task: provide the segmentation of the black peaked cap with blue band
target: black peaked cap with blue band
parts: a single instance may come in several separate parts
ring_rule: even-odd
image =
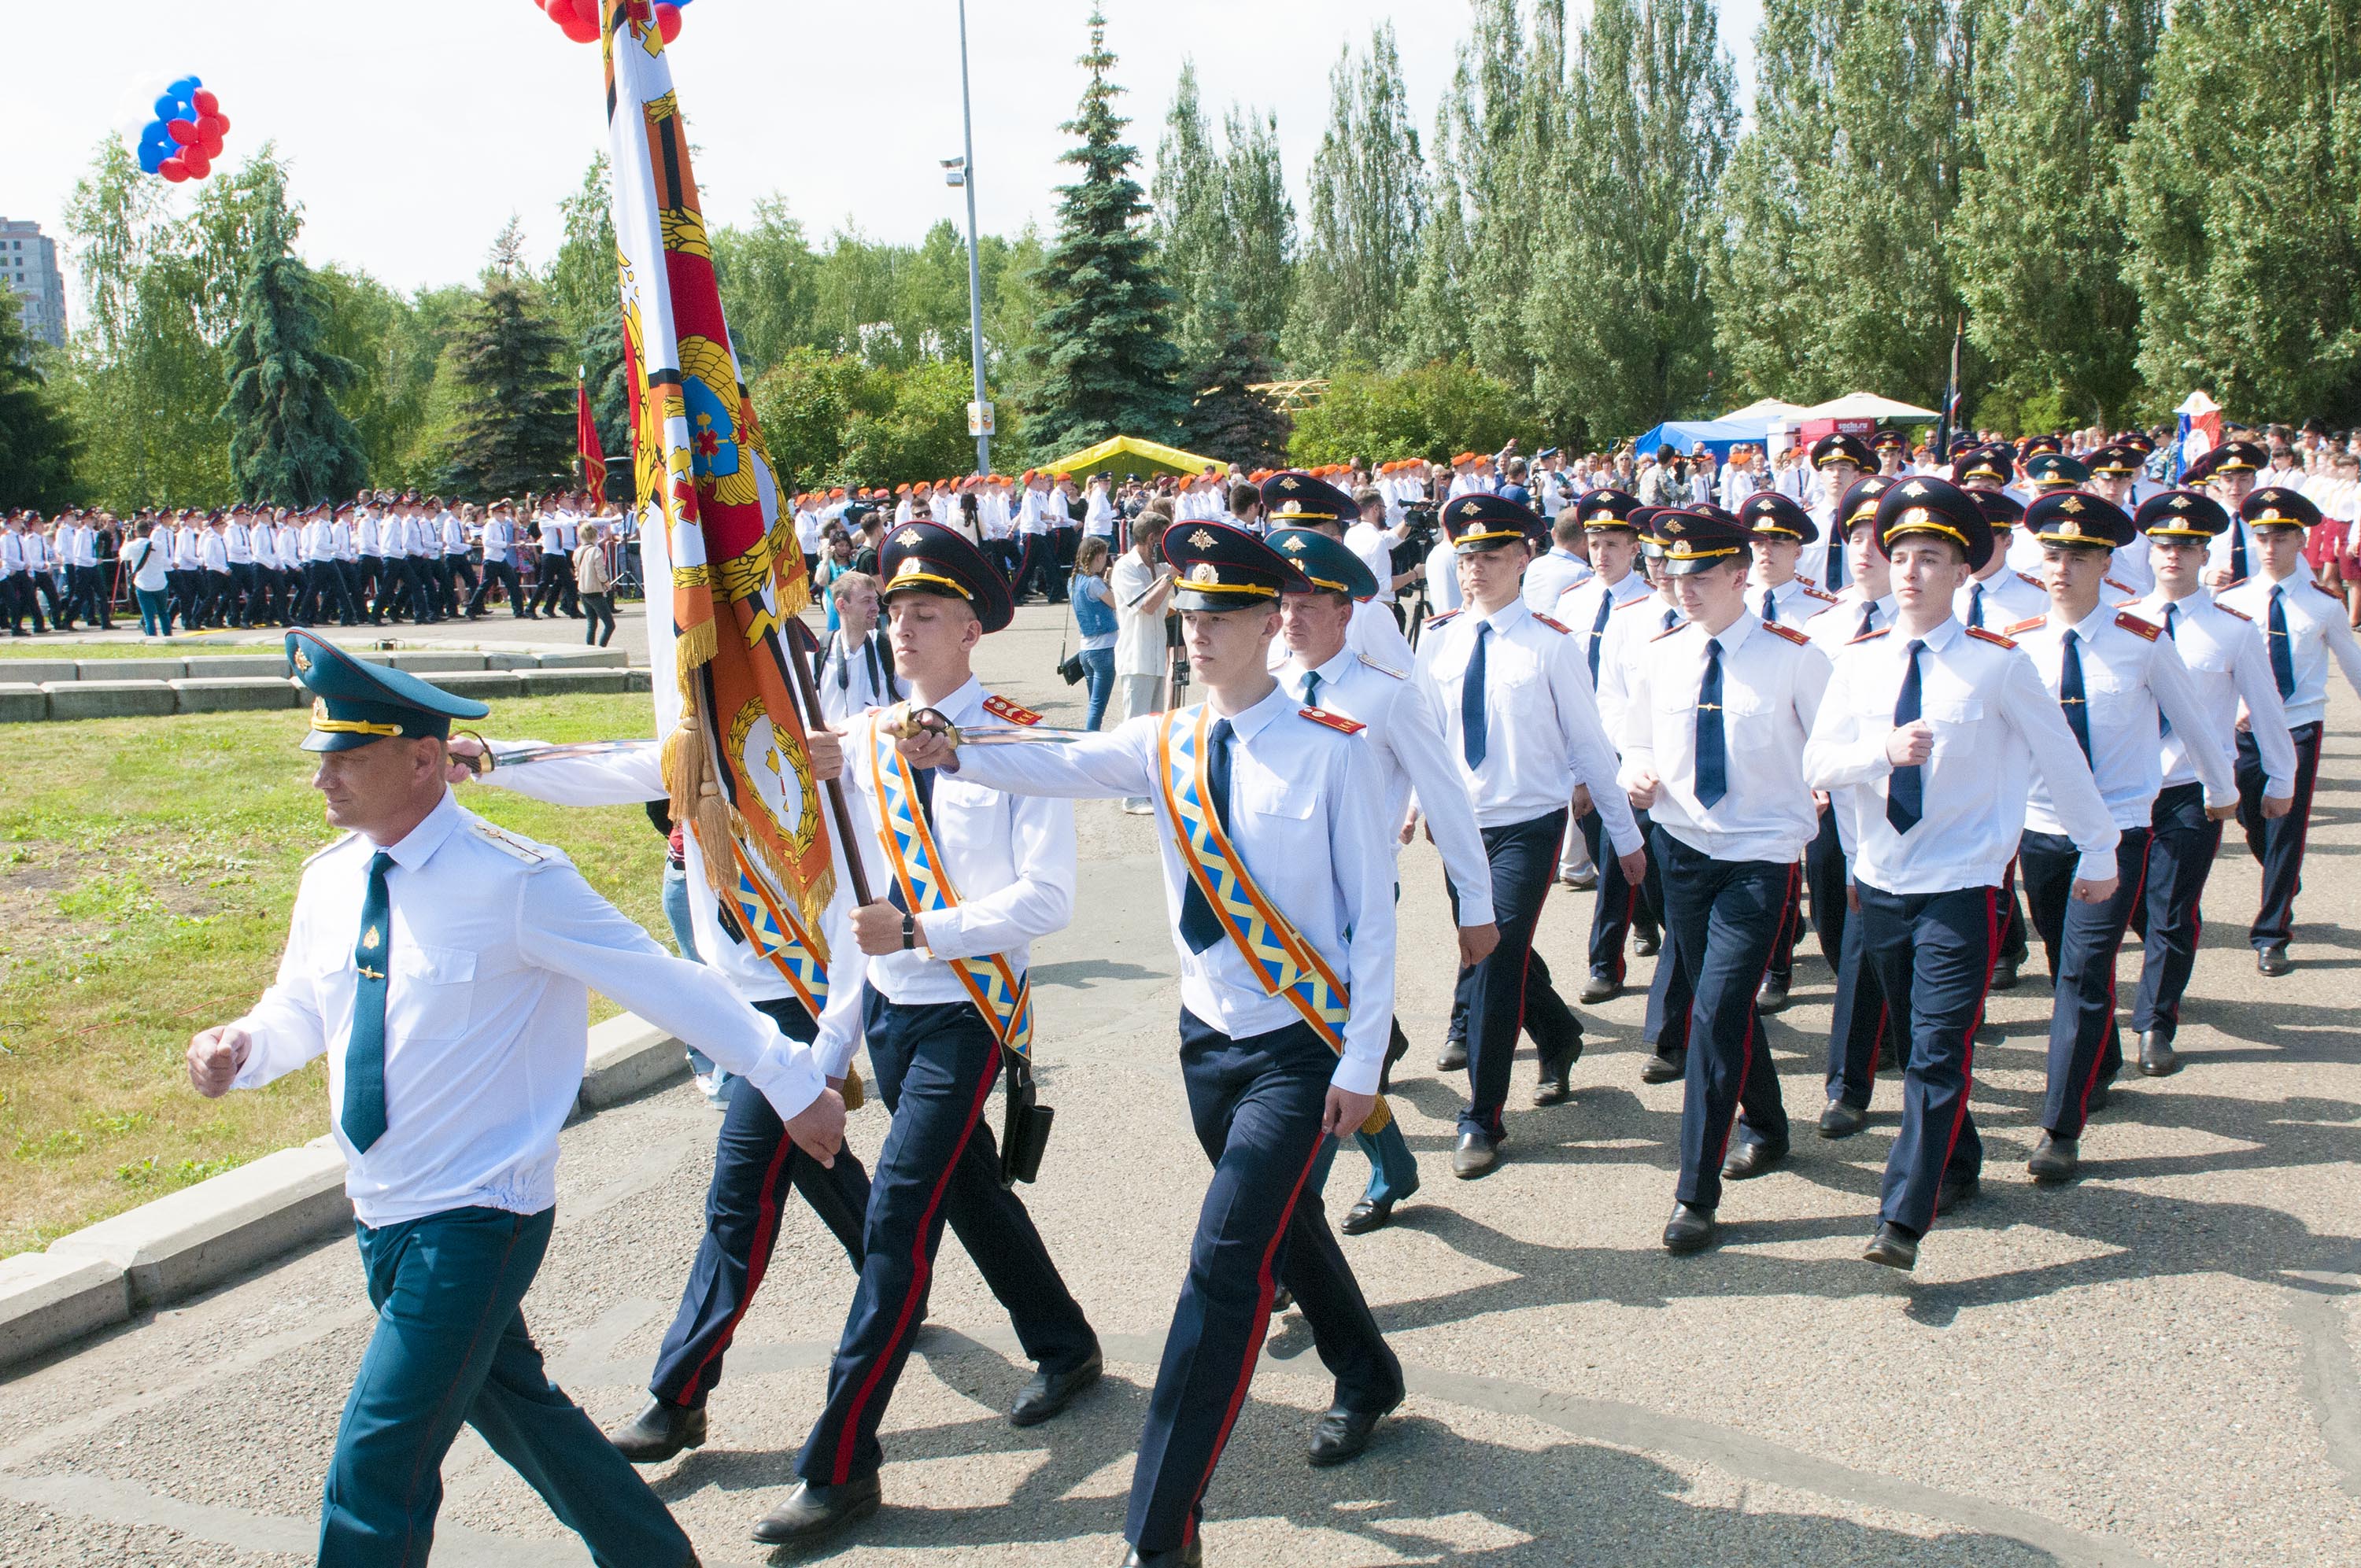
[[[1274,531],[1268,538],[1268,544],[1294,565],[1309,579],[1309,591],[1337,592],[1356,600],[1375,598],[1379,587],[1369,566],[1344,543],[1310,528],[1289,528]]]
[[[1780,492],[1766,490],[1751,495],[1739,509],[1740,519],[1752,534],[1772,538],[1787,537],[1807,544],[1820,538],[1817,527],[1806,510],[1790,497]]]
[[[1970,568],[1979,570],[1991,561],[1995,543],[1991,526],[1972,494],[1934,476],[1915,476],[1887,486],[1877,500],[1873,523],[1880,548],[1889,555],[1895,542],[1917,534],[1950,539],[1964,549]]]
[[[1532,543],[1545,527],[1539,516],[1529,509],[1489,493],[1472,492],[1449,499],[1440,513],[1440,524],[1459,554],[1496,550],[1515,543]]]
[[[2090,477],[2090,469],[2079,460],[2056,451],[2037,453],[2026,460],[2024,466],[2027,482],[2034,486],[2078,487],[2087,482]]]
[[[1290,470],[1269,475],[1259,484],[1259,495],[1268,521],[1275,526],[1329,521],[1348,525],[1359,519],[1359,508],[1338,488],[1301,471]]]
[[[1014,606],[1007,585],[999,572],[966,537],[931,522],[913,521],[890,527],[880,549],[879,575],[883,583],[881,600],[909,591],[961,600],[974,610],[985,634],[1001,630],[1013,620]]]
[[[2134,517],[2135,527],[2153,538],[2190,541],[2209,541],[2229,530],[2230,514],[2218,501],[2202,491],[2182,488],[2161,492],[2142,502]]]
[[[1174,607],[1180,610],[1224,612],[1256,609],[1276,610],[1280,593],[1309,591],[1308,576],[1262,539],[1244,530],[1217,522],[1195,521],[1172,524],[1162,535],[1162,554],[1175,569]]]
[[[313,695],[311,731],[301,743],[303,751],[331,752],[355,749],[386,737],[447,739],[453,719],[480,719],[490,712],[486,704],[451,694],[408,672],[357,660],[310,631],[296,629],[285,636],[285,653],[300,683]]]
[[[1724,563],[1746,564],[1751,535],[1747,530],[1725,513],[1719,516],[1692,509],[1669,509],[1661,512],[1654,521],[1653,532],[1661,548],[1659,558],[1663,574],[1671,576],[1698,574]]]
[[[2133,543],[2136,537],[2132,520],[2120,507],[2100,496],[2078,490],[2065,490],[2038,497],[2026,508],[2022,525],[2042,543],[2112,550]]]

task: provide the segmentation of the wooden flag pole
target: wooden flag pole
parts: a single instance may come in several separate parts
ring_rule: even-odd
[[[783,641],[786,643],[787,661],[799,704],[802,707],[807,733],[825,726],[810,661],[817,641],[800,617],[787,619]],[[823,784],[858,905],[865,906],[874,902],[840,778],[825,781]]]

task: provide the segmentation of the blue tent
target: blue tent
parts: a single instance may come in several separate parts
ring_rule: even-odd
[[[1691,455],[1701,443],[1719,460],[1726,461],[1732,446],[1741,443],[1761,446],[1767,439],[1771,422],[1768,418],[1730,420],[1665,422],[1639,436],[1633,445],[1636,453],[1651,456],[1662,446],[1670,445],[1681,455]]]

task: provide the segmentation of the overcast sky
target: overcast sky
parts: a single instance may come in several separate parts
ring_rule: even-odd
[[[233,122],[223,162],[233,165],[269,138],[289,158],[307,223],[299,248],[308,260],[358,266],[401,290],[471,280],[502,223],[518,214],[536,261],[555,247],[558,203],[605,143],[598,48],[569,42],[530,0],[458,0],[416,7],[360,0],[82,0],[35,8],[0,69],[10,150],[0,161],[0,217],[34,219],[62,244],[64,206],[102,137],[119,130],[134,140],[162,85],[187,72],[202,76]],[[964,218],[960,193],[944,186],[936,160],[961,151],[956,0],[694,0],[669,58],[692,135],[708,220],[742,221],[759,197],[776,192],[817,239],[848,224],[874,237],[914,241],[939,217]],[[1132,139],[1151,160],[1180,59],[1193,55],[1211,116],[1236,99],[1276,112],[1288,172],[1299,194],[1328,110],[1327,75],[1342,47],[1364,43],[1374,19],[1390,15],[1424,134],[1470,16],[1465,0],[1104,0]],[[980,223],[986,232],[1015,233],[1030,218],[1050,228],[1065,135],[1081,87],[1088,0],[969,0]],[[1723,8],[1723,39],[1744,69],[1761,0],[1733,0]]]

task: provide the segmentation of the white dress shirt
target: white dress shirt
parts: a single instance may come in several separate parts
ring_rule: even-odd
[[[785,1117],[799,1113],[824,1088],[815,1058],[733,993],[716,971],[663,952],[643,930],[591,890],[563,853],[509,834],[460,807],[449,794],[390,853],[383,1071],[387,1127],[366,1152],[353,1148],[341,1125],[346,1057],[353,1022],[362,911],[375,845],[354,834],[311,859],[303,875],[277,980],[240,1025],[252,1034],[252,1050],[233,1086],[253,1089],[327,1054],[332,1132],[349,1166],[346,1186],[362,1223],[376,1227],[472,1205],[533,1214],[553,1206],[559,1132],[575,1107],[587,1058],[587,990],[596,989],[752,1081]]]
[[[1822,590],[1798,575],[1774,586],[1753,585],[1746,593],[1748,609],[1757,617],[1798,629],[1840,602],[1839,596]],[[1775,614],[1766,614],[1765,604],[1775,606]]]
[[[1538,613],[1555,616],[1555,607],[1566,592],[1587,581],[1595,575],[1587,560],[1574,552],[1554,545],[1530,564],[1524,576],[1521,594],[1528,607]]]
[[[1955,593],[1952,614],[1965,625],[1975,625],[1998,631],[2026,619],[2046,614],[2049,604],[2046,587],[2037,579],[2004,565],[1986,577],[1971,576]],[[1981,604],[1981,619],[1972,619]]]
[[[900,689],[894,677],[891,650],[881,625],[856,646],[849,646],[842,628],[831,635],[818,676],[819,695],[823,715],[829,724],[839,724],[853,715],[900,701]]]
[[[223,536],[225,548],[225,558],[231,565],[251,565],[254,559],[251,532],[247,523],[239,521],[231,521],[226,525]]]
[[[1658,637],[1632,677],[1620,782],[1627,790],[1643,773],[1656,774],[1661,785],[1650,815],[1655,826],[1710,860],[1793,865],[1817,831],[1817,807],[1803,773],[1802,756],[1831,674],[1828,657],[1793,629],[1772,628],[1747,611],[1712,637],[1693,620]],[[1697,798],[1696,740],[1708,645],[1719,645],[1726,794],[1708,807]]]
[[[1833,660],[1840,650],[1869,633],[1889,628],[1894,623],[1895,605],[1890,594],[1870,605],[1865,621],[1862,590],[1857,584],[1838,594],[1835,601],[1804,626],[1805,633]]]
[[[293,523],[280,524],[276,531],[275,545],[279,565],[281,570],[291,572],[299,570],[302,563],[302,531]]]
[[[1425,563],[1430,617],[1458,611],[1464,606],[1464,595],[1457,576],[1455,545],[1447,538],[1438,536],[1437,542],[1430,551]]]
[[[931,793],[936,841],[944,871],[960,901],[954,907],[918,913],[920,948],[869,959],[867,981],[887,1001],[905,1005],[970,1001],[970,993],[948,960],[999,954],[1020,978],[1027,971],[1030,942],[1064,927],[1071,920],[1078,859],[1072,808],[1068,801],[1014,796],[953,773],[939,773]],[[874,716],[851,717],[844,740],[846,783],[862,805],[865,844],[883,843],[883,817],[872,779]],[[961,729],[1010,727],[987,712],[985,689],[972,678],[937,708]],[[892,877],[880,854],[878,887],[884,888]]]
[[[1550,613],[1577,641],[1587,679],[1589,675],[1592,651],[1597,647],[1603,669],[1605,638],[1615,613],[1628,604],[1654,597],[1647,579],[1638,571],[1631,571],[1611,584],[1599,573],[1565,588]],[[1611,740],[1615,734],[1612,726],[1608,727]],[[1606,606],[1606,616],[1601,615],[1602,605]]]
[[[2356,692],[2361,692],[2361,651],[2342,600],[2304,576],[2301,566],[2295,576],[2276,583],[2260,575],[2258,555],[2257,575],[2220,592],[2219,603],[2249,617],[2268,643],[2269,610],[2275,591],[2281,604],[2291,651],[2294,686],[2283,704],[2290,729],[2323,721],[2325,715],[2328,667],[2332,656]]]
[[[1394,602],[1396,595],[1393,584],[1394,572],[1390,552],[1393,542],[1383,530],[1365,521],[1354,521],[1346,529],[1342,542],[1370,569],[1378,586],[1376,602],[1387,605]]]
[[[1922,817],[1906,833],[1897,832],[1885,813],[1892,766],[1887,749],[1912,641],[1891,630],[1874,633],[1839,654],[1804,759],[1806,781],[1817,790],[1844,791],[1854,822],[1855,880],[1891,894],[1912,894],[1999,886],[2025,830],[2027,793],[2037,774],[2047,785],[2053,810],[2081,851],[2079,875],[2102,880],[2115,876],[2114,850],[2121,837],[2057,701],[2028,655],[1997,633],[1971,631],[1949,618],[1925,636],[1920,654],[1921,717],[1934,733],[1933,751],[1922,767]]]
[[[1388,839],[1399,857],[1399,831],[1413,804],[1424,815],[1452,885],[1458,894],[1458,922],[1465,927],[1493,921],[1490,865],[1459,767],[1455,767],[1426,694],[1403,673],[1374,665],[1346,648],[1313,670],[1306,670],[1299,657],[1290,657],[1277,672],[1283,686],[1299,703],[1342,714],[1367,726],[1364,735],[1385,777],[1384,821],[1389,825]]]
[[[2070,627],[2056,613],[2033,625],[2016,624],[2007,633],[2033,661],[2053,696],[2060,696],[2065,638],[2072,632],[2081,671],[2092,773],[2118,829],[2144,828],[2152,822],[2154,800],[2162,784],[2159,713],[2180,732],[2203,740],[2188,755],[2213,808],[2236,804],[2227,729],[2215,729],[2172,640],[2162,637],[2161,629],[2103,602]],[[2045,786],[2037,780],[2027,796],[2027,827],[2034,831],[2054,834],[2066,832]]]
[[[1627,800],[1615,784],[1616,759],[1589,685],[1581,646],[1573,636],[1537,619],[1518,598],[1486,617],[1469,610],[1429,621],[1416,652],[1415,677],[1424,687],[1444,730],[1449,754],[1466,780],[1480,827],[1521,824],[1565,808],[1574,785],[1587,785],[1619,855],[1639,849],[1642,841]],[[1466,763],[1462,689],[1481,629],[1486,632],[1486,745],[1483,763],[1471,771]]]
[[[1350,1092],[1376,1093],[1390,1030],[1394,991],[1394,859],[1379,765],[1365,735],[1349,735],[1307,718],[1282,684],[1233,718],[1228,839],[1256,885],[1344,981],[1350,1000],[1342,1056],[1331,1081]],[[1074,797],[1149,797],[1156,808],[1170,919],[1181,965],[1180,1002],[1192,1015],[1235,1040],[1287,1028],[1301,1016],[1283,995],[1268,994],[1253,967],[1226,937],[1197,954],[1180,935],[1188,872],[1168,805],[1157,751],[1165,716],[1150,714],[1066,746],[1005,746],[963,750],[959,757],[960,774],[1010,789]]]
[[[207,528],[199,540],[199,557],[202,569],[207,573],[228,576],[228,557],[225,540],[222,534]]]
[[[2202,587],[2177,601],[2158,591],[2127,608],[2139,618],[2163,627],[2174,641],[2209,720],[2201,733],[2217,741],[2235,762],[2236,724],[2243,702],[2267,776],[2266,794],[2275,798],[2291,796],[2297,762],[2261,630],[2240,612],[2221,606]],[[2188,754],[2188,740],[2178,725],[2160,743],[2163,788],[2196,782],[2198,776]]]
[[[1655,589],[1650,587],[1642,595],[1623,600],[1610,615],[1606,631],[1598,641],[1599,657],[1595,698],[1603,726],[1611,742],[1620,749],[1628,731],[1628,710],[1632,674],[1653,640],[1686,619]]]

